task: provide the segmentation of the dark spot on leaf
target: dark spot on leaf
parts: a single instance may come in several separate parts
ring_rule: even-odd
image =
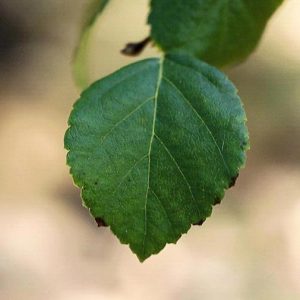
[[[242,150],[243,150],[248,147],[248,141],[245,140],[241,142],[240,147]]]
[[[236,176],[232,177],[230,183],[229,184],[229,188],[233,187],[234,186],[239,175],[238,173]]]
[[[99,217],[95,218],[96,223],[97,221],[98,227],[107,227],[108,226],[102,218],[97,218]]]
[[[193,223],[193,225],[197,225],[200,226],[204,223],[206,219],[201,219],[201,220],[195,223]]]
[[[214,202],[213,205],[217,205],[221,203],[222,198],[218,197],[217,197]]]

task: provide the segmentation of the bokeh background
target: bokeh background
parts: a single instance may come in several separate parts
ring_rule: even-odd
[[[194,227],[175,245],[169,245],[159,254],[140,264],[127,246],[121,245],[108,229],[98,228],[86,209],[82,208],[78,189],[74,187],[65,164],[66,152],[63,147],[63,138],[72,104],[78,97],[80,90],[73,84],[71,67],[72,53],[78,39],[82,17],[87,0],[0,0],[0,247],[0,300],[70,300],[167,299],[193,300],[206,299],[251,300],[256,299],[287,300],[300,299],[300,34],[300,0],[286,0],[271,21],[257,51],[245,63],[227,72],[238,88],[247,109],[252,148],[248,155],[247,168],[242,171],[235,187],[228,191],[225,198],[202,227]],[[148,0],[112,0],[93,32],[89,53],[90,81],[97,79],[134,60],[120,55],[119,51],[128,41],[137,41],[147,36],[149,29],[145,24]],[[155,50],[149,47],[142,56],[156,55]]]

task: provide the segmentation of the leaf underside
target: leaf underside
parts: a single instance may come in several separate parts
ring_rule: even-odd
[[[75,104],[69,120],[69,128],[65,136],[65,148],[69,150],[67,158],[75,183],[81,188],[84,204],[95,218],[108,225],[122,243],[128,244],[141,261],[162,250],[167,243],[176,243],[182,234],[187,232],[192,224],[201,223],[211,214],[213,205],[220,202],[224,195],[224,190],[230,187],[245,162],[245,152],[248,147],[248,133],[245,124],[245,114],[235,88],[225,76],[214,68],[187,55],[172,54],[160,59],[149,59],[130,65],[99,81],[86,90]]]
[[[156,44],[165,51],[186,51],[211,64],[220,67],[237,63],[245,59],[255,48],[260,39],[268,20],[283,0],[184,0],[151,0],[151,10],[148,21],[151,26],[151,35]]]

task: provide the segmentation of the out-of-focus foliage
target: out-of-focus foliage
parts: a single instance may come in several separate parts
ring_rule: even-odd
[[[89,83],[88,74],[88,53],[89,45],[92,29],[92,28],[98,17],[102,12],[105,8],[109,1],[110,0],[90,0],[90,5],[87,10],[82,30],[79,41],[79,45],[78,45],[74,54],[74,60],[73,64],[75,81],[81,88],[87,87]]]
[[[165,51],[188,51],[203,60],[213,65],[220,67],[233,64],[244,60],[248,55],[252,53],[261,37],[268,21],[271,16],[283,0],[231,0],[227,1],[221,0],[184,0],[151,0],[151,12],[149,18],[149,22],[151,26],[151,35],[157,45]]]

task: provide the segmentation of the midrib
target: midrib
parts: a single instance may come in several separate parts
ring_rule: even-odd
[[[153,142],[155,134],[155,130],[157,111],[157,105],[159,93],[159,91],[161,84],[163,76],[163,67],[164,59],[162,56],[159,61],[158,76],[158,77],[154,99],[153,121],[152,126],[152,131],[149,145],[148,158],[148,180],[146,194],[145,198],[144,215],[144,232],[143,249],[144,255],[145,253],[145,244],[147,233],[147,209],[148,197],[150,186],[150,182],[151,162],[151,154]]]

